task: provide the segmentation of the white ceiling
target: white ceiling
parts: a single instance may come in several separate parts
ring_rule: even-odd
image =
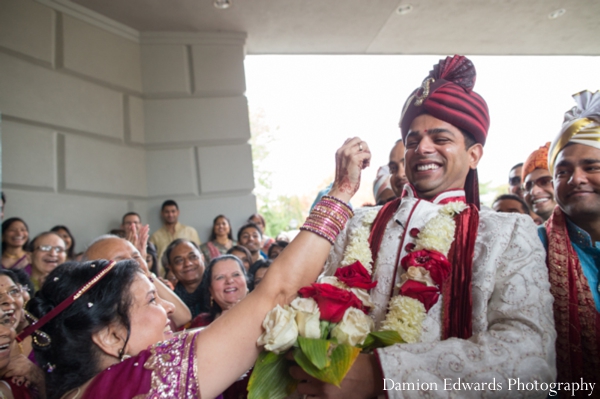
[[[586,55],[600,55],[600,0],[323,0],[231,0],[234,4],[227,10],[218,10],[213,5],[213,0],[74,0],[72,1],[140,31],[176,31],[181,32],[222,31],[247,33],[247,54],[453,54]],[[400,5],[412,4],[413,10],[409,14],[399,15],[396,11]],[[556,20],[548,17],[551,12],[562,8],[567,12]]]

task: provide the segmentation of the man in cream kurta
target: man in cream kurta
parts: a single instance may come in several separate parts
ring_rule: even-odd
[[[528,215],[500,213],[485,208],[480,211],[480,221],[474,254],[472,285],[473,309],[473,337],[467,340],[452,338],[441,342],[441,298],[427,313],[419,343],[396,345],[375,351],[388,389],[392,381],[399,383],[407,382],[425,384],[437,383],[437,390],[429,390],[431,397],[482,397],[484,392],[474,389],[457,391],[452,389],[452,384],[459,382],[495,383],[497,389],[501,383],[502,389],[496,392],[496,397],[529,396],[545,397],[548,392],[518,391],[518,385],[511,385],[512,391],[508,391],[510,383],[545,382],[553,382],[556,373],[554,363],[554,348],[555,334],[552,316],[552,304],[545,261],[545,253],[536,234],[536,226]],[[392,281],[398,249],[402,250],[400,259],[407,253],[405,247],[416,239],[403,232],[414,228],[422,229],[425,223],[437,214],[441,201],[464,196],[464,190],[455,190],[442,193],[432,201],[417,200],[411,186],[407,186],[400,207],[388,224],[374,269],[374,278],[379,283],[370,293],[374,306],[370,314],[377,330],[385,317],[392,285],[398,284],[403,271],[400,265],[396,280]],[[325,274],[333,274],[341,261],[351,233],[362,226],[362,220],[373,208],[362,208],[357,210],[345,230],[338,238],[327,262]],[[424,391],[413,385],[414,389],[385,391],[390,398],[423,397]]]
[[[466,57],[455,56],[441,60],[406,101],[400,123],[405,150],[405,170],[408,181],[401,199],[385,205],[371,230],[371,245],[377,256],[373,269],[377,285],[370,293],[375,306],[369,311],[378,329],[385,317],[390,299],[398,294],[401,277],[406,272],[400,264],[405,255],[415,248],[416,236],[447,202],[460,201],[468,206],[455,219],[454,248],[447,253],[451,268],[449,277],[440,284],[440,297],[426,313],[419,339],[415,343],[398,344],[358,357],[339,388],[325,384],[292,367],[290,374],[299,381],[299,393],[321,398],[369,398],[385,394],[391,398],[418,397],[546,397],[549,385],[556,377],[554,342],[556,338],[544,251],[537,238],[535,225],[529,216],[496,213],[480,207],[476,168],[482,157],[490,121],[487,106],[482,97],[472,91],[475,81],[475,68]],[[336,242],[326,266],[326,274],[332,274],[339,267],[351,233],[362,225],[372,209],[358,209]]]

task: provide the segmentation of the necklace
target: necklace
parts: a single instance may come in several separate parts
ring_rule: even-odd
[[[23,256],[23,253],[15,255],[7,253],[4,253],[3,256],[9,259],[17,259]]]

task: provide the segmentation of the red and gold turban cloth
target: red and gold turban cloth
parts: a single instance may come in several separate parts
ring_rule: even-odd
[[[408,134],[412,121],[420,115],[427,114],[444,121],[472,135],[477,143],[484,145],[486,140],[490,123],[489,111],[485,100],[478,94],[472,91],[476,80],[476,74],[475,67],[469,59],[463,56],[456,55],[440,61],[423,81],[421,86],[412,93],[404,105],[400,123],[402,138],[405,139]],[[473,170],[469,172],[465,186],[468,202],[473,203],[479,208],[479,200],[477,176],[477,172]]]
[[[577,105],[565,114],[563,125],[559,134],[551,144],[548,155],[548,163],[550,172],[554,175],[554,163],[558,155],[568,144],[573,143],[581,144],[591,146],[600,149],[600,91],[593,93],[588,90],[572,95]]]
[[[548,153],[551,142],[547,142],[546,144],[533,152],[529,156],[523,165],[522,170],[522,181],[524,182],[525,178],[536,169],[543,169],[548,170]]]

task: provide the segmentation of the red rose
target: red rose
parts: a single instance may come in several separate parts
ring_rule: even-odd
[[[402,267],[407,271],[409,266],[422,267],[429,271],[434,282],[438,285],[441,291],[444,282],[450,273],[452,266],[451,264],[445,256],[439,252],[427,250],[420,250],[408,254],[402,259],[401,263]]]
[[[365,289],[368,290],[374,288],[377,284],[376,280],[375,282],[371,281],[371,277],[369,273],[365,267],[359,262],[361,261],[357,261],[350,265],[337,269],[334,275],[336,277],[341,281],[350,287]]]
[[[439,297],[439,289],[436,287],[429,287],[422,283],[417,281],[412,280],[408,280],[400,287],[400,294],[418,300],[423,303],[427,312],[438,301]]]
[[[362,303],[355,294],[349,291],[335,287],[329,284],[321,284],[315,283],[310,286],[304,287],[298,291],[299,295],[305,298],[311,297],[317,302],[321,314],[320,319],[334,323],[338,323],[343,317],[346,310],[350,307],[358,308],[364,312],[365,310]]]

